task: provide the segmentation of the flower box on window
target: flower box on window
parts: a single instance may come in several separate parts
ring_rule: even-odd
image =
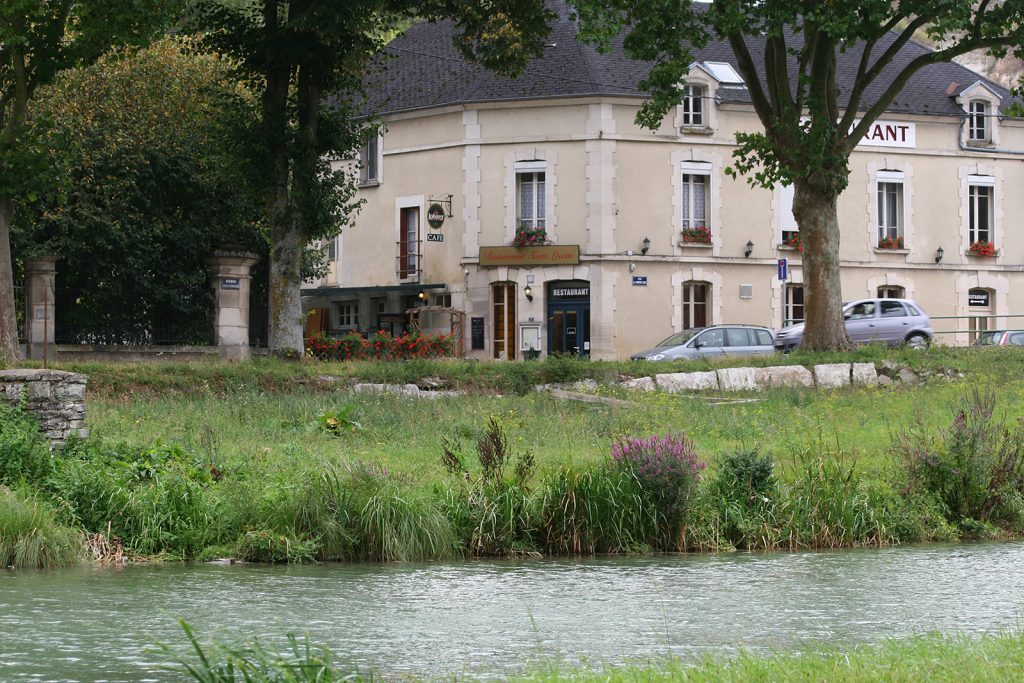
[[[968,252],[970,255],[982,257],[994,257],[999,255],[999,251],[992,242],[981,240],[970,243]]]
[[[711,229],[705,226],[685,227],[681,230],[682,237],[681,242],[684,244],[690,244],[707,245],[711,244],[712,238]]]
[[[902,237],[885,237],[878,240],[877,248],[882,249],[904,249],[904,242]]]
[[[525,225],[520,225],[517,229],[511,245],[517,247],[537,246],[546,244],[547,240],[546,235],[546,231],[544,227],[532,227]]]
[[[802,240],[799,234],[797,234],[790,237],[784,241],[784,245],[793,249],[802,254],[803,250]]]

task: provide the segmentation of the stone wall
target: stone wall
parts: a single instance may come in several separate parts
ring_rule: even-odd
[[[32,369],[0,370],[0,400],[13,404],[20,403],[24,397],[26,407],[39,421],[41,430],[53,447],[60,447],[72,434],[85,438],[88,433],[85,427],[85,396],[87,379],[85,375],[53,370]]]

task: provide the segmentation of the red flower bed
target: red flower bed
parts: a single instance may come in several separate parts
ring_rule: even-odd
[[[986,241],[977,241],[970,244],[969,251],[971,255],[986,257],[994,257],[998,255],[998,251],[993,243]]]
[[[320,360],[401,360],[415,358],[428,358],[452,356],[454,352],[452,336],[443,334],[435,335],[416,333],[407,333],[397,337],[393,337],[380,330],[370,339],[354,333],[340,337],[330,337],[319,333],[306,340],[306,350],[308,355]]]

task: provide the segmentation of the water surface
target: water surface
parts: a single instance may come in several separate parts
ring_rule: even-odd
[[[340,662],[391,678],[406,674],[435,678],[456,672],[498,677],[549,664],[598,666],[604,663],[752,650],[803,648],[821,642],[850,645],[934,631],[975,634],[1020,628],[1024,602],[1024,542],[820,552],[514,561],[472,561],[397,565],[241,566],[142,566],[33,572],[0,571],[0,680],[113,681],[169,680],[177,677],[161,667],[166,658],[149,647],[160,640],[186,651],[178,620],[185,617],[203,640],[255,638],[279,644],[285,632],[308,633],[314,641],[328,645]]]

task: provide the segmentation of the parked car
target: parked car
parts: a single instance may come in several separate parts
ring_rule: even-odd
[[[998,346],[1024,346],[1024,330],[990,330],[981,333],[972,345],[975,347]]]
[[[774,350],[772,332],[769,328],[760,326],[723,324],[702,328],[691,328],[670,336],[652,348],[631,356],[632,360],[662,361],[734,355],[772,354]]]
[[[844,304],[843,311],[847,333],[854,343],[886,342],[890,346],[906,345],[911,348],[926,348],[931,342],[933,334],[929,318],[919,305],[910,300],[898,299],[864,299]],[[804,322],[783,328],[775,334],[775,348],[781,351],[788,351],[800,346],[804,332]]]

